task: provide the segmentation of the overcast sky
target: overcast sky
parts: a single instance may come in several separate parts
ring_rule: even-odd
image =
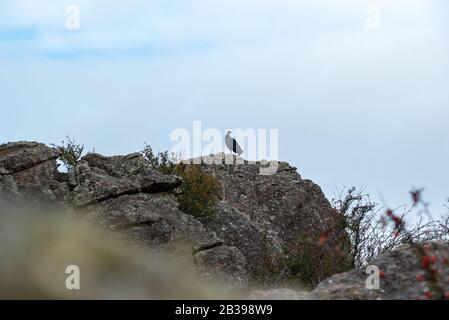
[[[330,199],[343,186],[366,186],[376,201],[382,193],[388,206],[398,206],[408,201],[408,191],[413,187],[426,187],[425,195],[436,213],[444,211],[443,205],[449,196],[449,2],[445,0],[144,0],[109,1],[102,0],[0,0],[0,143],[19,140],[34,140],[47,143],[58,142],[68,134],[102,154],[125,154],[141,149],[145,141],[158,149],[170,149],[174,144],[168,136],[176,128],[191,130],[194,119],[202,121],[203,128],[279,129],[279,159],[295,165],[301,175],[318,183]],[[73,4],[80,7],[80,30],[66,29],[66,7]]]

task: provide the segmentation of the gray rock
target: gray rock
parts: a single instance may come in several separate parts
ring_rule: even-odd
[[[90,217],[105,226],[123,234],[131,248],[142,248],[142,246],[153,249],[153,251],[174,252],[178,257],[183,256],[196,262],[198,267],[202,272],[226,284],[228,290],[246,286],[247,280],[244,257],[239,250],[233,247],[223,246],[223,240],[217,237],[215,233],[204,228],[202,224],[192,216],[177,209],[178,205],[173,195],[167,194],[141,194],[125,195],[103,201],[92,207]]]
[[[68,185],[57,171],[57,167],[56,160],[52,159],[44,162],[39,163],[27,169],[15,173],[13,176],[19,192],[29,201],[36,201],[46,203],[54,203],[58,202],[65,203],[69,198],[69,193],[70,191]]]
[[[163,175],[149,168],[144,159],[140,154],[132,154],[125,156],[106,157],[96,154],[89,154],[84,157],[75,168],[75,177],[76,181],[71,183],[76,185],[73,189],[72,194],[72,198],[74,205],[79,206],[89,205],[126,194],[145,193],[153,193],[169,191],[180,185],[181,181],[177,177]]]
[[[366,267],[359,268],[345,273],[335,275],[323,281],[311,293],[313,299],[410,299],[423,298],[426,290],[426,285],[425,281],[417,281],[417,276],[423,274],[420,258],[416,254],[409,246],[404,246],[395,250],[385,253],[371,263],[370,264],[378,267],[381,271],[380,286],[379,290],[366,288],[366,281],[369,275],[366,272]],[[444,292],[449,292],[449,265],[443,261],[449,257],[449,243],[432,243],[429,247],[431,248],[428,254],[437,257],[437,262],[435,265],[441,277],[439,283],[442,287]]]
[[[277,172],[273,175],[260,175],[260,169],[264,166],[260,163],[250,163],[238,157],[234,157],[234,162],[243,164],[226,164],[233,161],[219,155],[213,155],[209,157],[203,157],[204,162],[201,167],[219,180],[220,187],[219,196],[221,201],[217,208],[217,215],[209,222],[205,222],[206,227],[213,230],[224,239],[226,245],[236,246],[245,256],[248,263],[247,267],[253,276],[258,277],[264,273],[271,273],[282,272],[282,261],[290,254],[295,251],[296,242],[299,236],[304,233],[318,237],[328,226],[333,213],[330,203],[324,195],[320,187],[309,180],[302,179],[295,168],[284,162],[279,162]]]
[[[60,155],[57,150],[35,142],[19,142],[0,145],[0,196],[5,197],[23,196],[28,199],[65,205],[69,203],[79,211],[86,210],[88,218],[108,229],[124,235],[131,246],[143,246],[160,251],[180,250],[184,256],[195,260],[199,268],[212,277],[218,276],[233,288],[245,286],[248,276],[255,278],[262,274],[283,272],[283,262],[294,247],[296,238],[303,233],[313,231],[317,236],[325,229],[331,214],[331,207],[318,186],[307,180],[303,180],[294,167],[280,161],[277,173],[271,176],[260,175],[261,163],[252,164],[230,156],[240,164],[225,164],[222,160],[222,155],[214,155],[216,164],[203,165],[204,169],[218,179],[220,186],[216,215],[201,222],[192,216],[180,211],[173,193],[182,182],[178,177],[161,174],[151,168],[140,154],[107,157],[96,154],[85,155],[73,171],[66,174],[57,172],[56,158]]]
[[[61,155],[57,149],[47,147],[43,144],[35,142],[14,142],[0,145],[0,168],[2,168],[10,173],[15,173],[32,167],[47,161],[56,159]]]
[[[195,254],[195,262],[198,267],[200,272],[204,275],[206,279],[210,276],[213,280],[217,280],[222,284],[224,292],[232,290],[246,287],[248,283],[247,273],[245,267],[246,263],[245,258],[241,252],[237,248],[222,245],[208,249],[200,251]]]
[[[17,186],[12,175],[0,175],[0,199],[4,200],[5,201],[14,201],[19,200],[21,199],[21,195],[18,190]]]
[[[95,220],[108,227],[114,230],[120,230],[129,236],[129,239],[138,244],[144,244],[163,249],[175,248],[182,245],[187,245],[189,249],[189,254],[210,247],[221,245],[224,242],[212,231],[206,230],[201,223],[192,216],[185,213],[177,209],[178,204],[175,200],[173,195],[167,194],[142,194],[126,195],[104,201],[92,207],[92,216]]]
[[[0,183],[0,197],[12,199],[22,199],[22,200],[46,203],[55,203],[59,202],[64,203],[68,198],[69,189],[67,184],[57,171],[56,159],[60,155],[59,151],[36,142],[18,142],[0,145],[0,167],[2,176]]]
[[[222,200],[217,206],[216,214],[204,221],[204,225],[209,229],[215,231],[218,236],[223,239],[227,245],[237,247],[244,255],[248,261],[247,268],[253,275],[265,274],[268,270],[279,269],[280,265],[284,256],[283,247],[283,242],[275,233],[271,234],[262,226],[257,223],[252,221],[249,215],[243,212],[237,210]]]

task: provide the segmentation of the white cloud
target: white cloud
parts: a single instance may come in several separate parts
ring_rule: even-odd
[[[305,1],[291,0],[276,1],[272,0],[191,0],[187,1],[175,0],[156,0],[152,1],[136,0],[125,1],[91,0],[18,0],[14,1],[0,0],[0,28],[31,28],[37,30],[40,36],[36,41],[36,47],[43,51],[56,50],[66,51],[75,48],[96,50],[129,49],[149,44],[163,48],[177,46],[178,42],[186,43],[194,41],[212,41],[221,45],[231,45],[243,42],[265,41],[276,38],[292,40],[302,37],[320,36],[324,31],[333,34],[359,28],[363,29],[367,5],[378,4],[384,16],[382,21],[389,30],[397,28],[396,24],[407,25],[412,29],[421,25],[420,21],[431,13],[437,0],[398,0],[394,1],[380,0],[309,0]],[[65,9],[68,4],[79,5],[81,12],[81,28],[76,35],[64,28],[66,15]]]

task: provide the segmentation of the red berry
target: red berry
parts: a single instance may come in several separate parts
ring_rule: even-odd
[[[411,191],[410,194],[411,192],[413,203],[414,205],[418,204],[419,200],[420,202],[421,191]]]
[[[318,241],[318,245],[322,247],[323,246],[325,245],[328,239],[328,236],[326,234],[322,234],[322,236],[321,234]]]
[[[379,277],[382,278],[386,277],[385,276],[385,272],[381,270],[379,273]]]
[[[435,264],[437,259],[436,260],[436,256],[434,255],[433,255],[429,257],[430,261],[431,264]]]
[[[448,300],[449,300],[449,291],[447,291],[446,293],[445,291],[444,298]]]
[[[386,215],[390,217],[393,216],[393,211],[389,209],[390,210],[387,210],[386,214],[388,214]]]
[[[424,281],[425,278],[424,275],[417,275],[416,278],[416,280],[420,282],[423,281]]]
[[[430,256],[425,255],[427,256],[422,256],[421,260],[421,264],[424,269],[425,269],[429,268],[430,262],[431,264],[430,259],[431,261]]]
[[[427,297],[425,298],[432,299],[434,295],[433,294],[431,291],[427,291],[423,294]]]
[[[396,227],[399,227],[402,223],[402,219],[398,217],[395,216],[392,218],[395,223]]]

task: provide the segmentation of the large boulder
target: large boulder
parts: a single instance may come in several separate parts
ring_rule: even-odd
[[[35,142],[14,142],[0,145],[0,172],[6,170],[10,175],[20,171],[31,168],[37,165],[50,160],[54,160],[58,158],[60,154],[58,150],[53,148],[50,148],[43,144]]]
[[[283,243],[276,233],[254,221],[251,218],[247,213],[238,211],[236,208],[224,201],[220,201],[216,206],[216,213],[204,221],[204,225],[209,229],[214,231],[219,237],[223,239],[226,245],[237,247],[245,256],[247,263],[247,268],[251,273],[252,277],[261,280],[269,273],[278,270],[282,262],[285,255],[283,248]]]
[[[173,195],[167,194],[147,194],[141,193],[133,195],[125,195],[100,202],[98,205],[92,207],[91,215],[96,221],[113,230],[119,230],[123,233],[127,234],[134,244],[146,244],[161,249],[171,249],[183,246],[190,248],[190,254],[203,249],[224,244],[222,240],[212,231],[206,230],[202,224],[192,216],[181,211],[177,207],[177,203]]]
[[[64,202],[69,201],[69,187],[67,182],[66,175],[62,174],[57,171],[57,166],[55,158],[44,162],[40,163],[30,168],[18,172],[13,175],[16,184],[20,193],[24,195],[28,200],[51,203]]]
[[[246,267],[246,261],[244,256],[236,247],[221,245],[209,248],[203,248],[203,250],[196,252],[194,256],[194,260],[199,270],[207,281],[209,277],[214,281],[218,281],[221,285],[224,292],[247,287],[248,281]]]
[[[220,201],[217,207],[217,214],[206,222],[205,226],[216,232],[218,236],[224,239],[226,245],[236,246],[246,256],[248,263],[247,268],[256,279],[267,274],[274,274],[282,271],[285,266],[285,259],[296,252],[299,237],[306,234],[312,238],[318,238],[329,226],[334,214],[331,206],[319,186],[309,180],[303,179],[294,168],[285,162],[277,162],[277,171],[271,175],[265,175],[261,174],[265,164],[258,162],[249,162],[235,156],[230,162],[227,156],[218,154],[202,158],[202,169],[217,178],[220,186],[218,194]]]
[[[139,153],[136,153],[125,156],[104,157],[98,154],[89,154],[82,158],[76,167],[75,172],[75,178],[71,180],[74,185],[71,196],[75,206],[83,206],[92,204],[115,197],[128,194],[145,193],[155,193],[168,191],[173,189],[180,185],[181,181],[176,177],[159,174],[157,171],[150,169],[144,158]]]
[[[48,147],[43,144],[35,142],[19,142],[0,145],[0,196],[5,199],[13,200],[22,199],[29,201],[49,203],[64,203],[69,198],[69,188],[66,177],[57,171],[57,164],[56,159],[60,156],[60,152],[56,149]]]
[[[71,196],[73,204],[77,207],[87,208],[87,216],[103,226],[124,235],[130,247],[145,247],[155,251],[174,252],[179,256],[187,257],[194,261],[200,270],[214,278],[219,278],[229,285],[229,289],[245,286],[247,282],[244,256],[235,247],[223,246],[224,241],[216,235],[214,231],[206,229],[196,218],[179,210],[177,201],[171,192],[181,184],[181,180],[175,176],[163,175],[150,168],[144,158],[136,153],[131,155],[107,157],[96,154],[89,154],[82,158],[71,175],[70,182],[72,187]]]
[[[131,248],[148,248],[155,252],[175,253],[178,258],[183,257],[194,262],[203,275],[205,280],[215,280],[222,281],[226,286],[225,291],[247,286],[246,259],[239,250],[233,247],[223,245],[224,241],[218,237],[213,231],[208,230],[194,217],[179,210],[178,205],[173,195],[165,193],[149,194],[141,193],[131,195],[124,195],[104,200],[95,205],[90,207],[88,217],[93,218],[95,222],[125,236],[125,240]]]
[[[374,288],[366,285],[367,281],[371,284],[369,277],[371,271],[365,267],[355,269],[345,273],[335,275],[321,282],[311,293],[311,298],[316,299],[386,299],[390,300],[397,299],[424,299],[435,297],[435,293],[426,293],[429,289],[427,283],[419,277],[425,274],[422,264],[422,258],[409,246],[404,246],[395,250],[384,253],[369,264],[378,267],[380,276],[379,289]],[[435,263],[430,267],[435,267],[439,278],[438,285],[446,295],[449,291],[449,243],[435,242],[421,245],[427,248],[427,255],[430,257],[435,257]]]

